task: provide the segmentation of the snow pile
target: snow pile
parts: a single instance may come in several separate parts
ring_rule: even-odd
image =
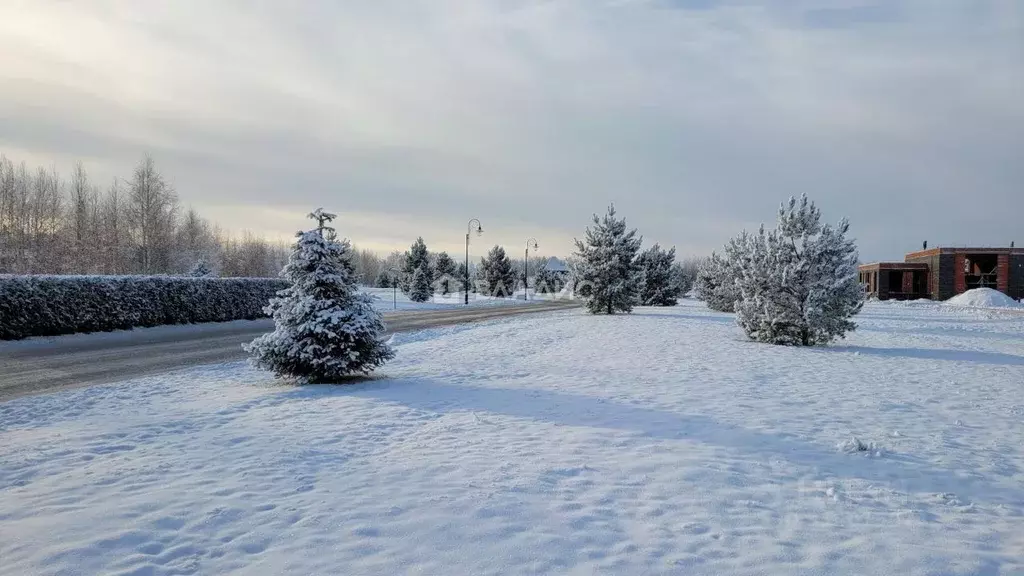
[[[1021,304],[1017,302],[1006,294],[990,288],[978,288],[969,290],[946,301],[945,304],[949,306],[960,307],[985,308],[1024,308]]]
[[[865,442],[856,437],[853,437],[837,444],[837,449],[841,452],[849,454],[853,454],[862,453],[871,456],[880,457],[884,454],[885,449],[874,442]]]

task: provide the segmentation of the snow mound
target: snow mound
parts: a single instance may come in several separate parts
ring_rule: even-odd
[[[969,290],[946,301],[946,305],[960,307],[1001,308],[1020,308],[1023,306],[1005,294],[990,288],[978,288]]]
[[[853,454],[862,453],[871,457],[880,457],[884,455],[887,450],[874,442],[864,442],[855,436],[849,439],[838,443],[836,448],[842,453]]]

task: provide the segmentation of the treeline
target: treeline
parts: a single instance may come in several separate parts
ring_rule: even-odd
[[[470,261],[468,273],[465,262],[458,262],[446,252],[430,252],[421,236],[410,247],[405,253],[395,251],[384,259],[360,252],[353,258],[354,268],[364,270],[364,277],[368,277],[373,270],[377,270],[373,284],[378,287],[398,287],[414,301],[425,302],[435,294],[447,295],[463,291],[467,281],[471,292],[497,297],[509,297],[520,291],[527,280],[531,289],[541,293],[558,292],[564,287],[569,275],[567,270],[552,270],[547,267],[550,257],[531,256],[529,260],[510,258],[502,246],[495,245],[477,262]]]
[[[191,208],[183,209],[173,188],[159,172],[153,159],[147,155],[140,161],[128,179],[116,178],[103,189],[91,179],[82,164],[78,162],[67,179],[54,168],[30,168],[23,162],[18,164],[0,154],[0,273],[23,274],[89,274],[110,275],[133,274],[187,274],[201,262],[214,274],[235,277],[276,277],[287,258],[288,247],[250,233],[235,237],[225,233]]]

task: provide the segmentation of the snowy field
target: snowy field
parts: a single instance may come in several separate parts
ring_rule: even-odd
[[[778,348],[746,342],[731,317],[686,300],[676,309],[638,309],[633,316],[593,317],[574,311],[398,335],[398,358],[375,380],[348,385],[289,388],[238,363],[0,404],[0,574],[709,574],[1024,574],[1024,314],[917,304],[869,304],[860,317],[861,329],[839,346],[814,349]],[[848,449],[852,436],[873,448],[859,452]]]

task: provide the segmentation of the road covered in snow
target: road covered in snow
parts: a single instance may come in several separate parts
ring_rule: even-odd
[[[839,345],[821,348],[783,348],[747,342],[731,317],[686,300],[675,309],[639,308],[633,316],[595,317],[573,310],[396,334],[397,358],[372,379],[341,386],[288,387],[238,362],[0,403],[0,574],[10,574],[747,574],[1017,574],[1024,564],[1024,315],[923,304],[870,303],[859,317],[860,329]]]
[[[263,320],[155,327],[107,333],[85,334],[0,343],[0,401],[20,396],[65,388],[110,382],[159,373],[186,367],[237,360],[245,357],[241,345],[274,328],[272,319]],[[537,301],[528,303],[498,300],[496,304],[485,300],[468,307],[425,304],[418,308],[406,307],[384,312],[389,334],[490,319],[504,316],[558,310],[577,306],[571,301]]]

